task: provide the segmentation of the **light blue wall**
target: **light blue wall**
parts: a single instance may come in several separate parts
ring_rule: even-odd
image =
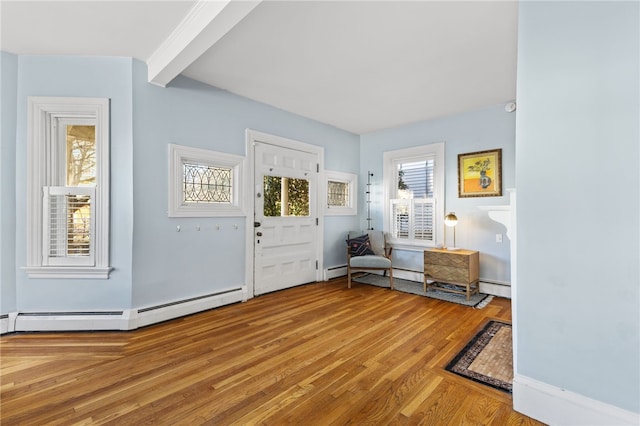
[[[509,204],[509,198],[505,189],[515,187],[515,113],[506,113],[503,105],[496,105],[485,109],[385,130],[361,136],[360,169],[360,192],[364,193],[368,170],[372,172],[372,207],[373,227],[381,230],[383,226],[383,152],[441,142],[445,142],[445,210],[455,212],[459,220],[456,230],[456,246],[476,250],[481,253],[480,277],[487,280],[510,283],[510,243],[505,235],[505,227],[489,219],[487,213],[480,210],[477,206]],[[502,165],[503,197],[458,198],[457,167],[458,154],[485,150],[502,148]],[[394,267],[418,271],[424,270],[422,252],[394,250]],[[504,234],[503,243],[496,243],[496,233]],[[366,215],[361,217],[362,224],[366,227]],[[448,243],[452,246],[452,236],[449,232]],[[364,195],[360,200],[364,206]]]
[[[132,252],[131,243],[133,210],[132,203],[132,89],[131,74],[132,60],[128,58],[102,58],[38,56],[19,56],[18,63],[16,170],[15,176],[17,210],[15,251],[18,268],[26,265],[26,212],[27,152],[27,97],[32,96],[102,97],[111,98],[111,243],[110,252],[111,264],[115,269],[108,280],[89,280],[81,279],[63,280],[29,279],[21,269],[16,271],[17,290],[17,309],[22,312],[46,311],[105,310],[129,308],[131,303]]]
[[[0,51],[0,116],[1,120],[0,141],[0,315],[16,311],[15,260],[15,226],[16,220],[15,197],[15,153],[17,101],[17,56]]]
[[[3,78],[15,91],[2,91],[3,107],[11,111],[3,116],[3,149],[2,158],[3,188],[2,205],[13,204],[12,193],[4,191],[4,185],[16,189],[16,210],[2,215],[3,222],[15,218],[15,242],[2,236],[2,310],[8,312],[119,310],[178,300],[244,284],[245,264],[245,218],[195,219],[168,219],[167,214],[168,163],[167,144],[174,143],[245,155],[245,130],[249,128],[321,146],[325,149],[325,165],[328,169],[356,173],[358,168],[359,139],[356,135],[180,77],[165,90],[146,83],[146,65],[129,58],[15,56],[3,53]],[[57,96],[106,97],[111,99],[111,265],[115,268],[109,280],[64,280],[28,279],[20,267],[26,265],[26,221],[24,215],[14,214],[26,210],[26,176],[27,96]],[[344,263],[343,236],[358,218],[352,217],[327,218],[325,225],[325,267]],[[5,134],[12,140],[5,151]],[[182,225],[182,233],[175,232],[178,224]],[[213,231],[218,224],[221,231]],[[339,244],[339,252],[333,249]]]
[[[142,63],[134,60],[134,251],[133,255],[134,271],[133,306],[146,306],[211,293],[225,288],[241,286],[245,281],[245,217],[229,218],[167,218],[168,144],[172,143],[245,156],[246,147],[245,132],[247,128],[325,147],[325,168],[356,173],[358,166],[358,136],[269,106],[252,101],[180,76],[166,88],[160,88],[146,83],[147,67]],[[356,217],[328,218],[325,224],[325,265],[344,264],[344,235]],[[342,240],[338,257],[334,247]],[[175,231],[178,224],[182,231]]]
[[[520,2],[519,30],[517,152],[518,224],[517,271],[518,374],[635,412],[640,412],[640,248],[639,133],[640,15],[639,2]]]

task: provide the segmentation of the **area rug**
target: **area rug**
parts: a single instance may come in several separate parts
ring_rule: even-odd
[[[441,291],[431,288],[425,293],[423,289],[423,283],[420,282],[394,278],[394,290],[428,297],[480,309],[486,306],[493,299],[492,295],[477,293],[470,296],[470,300],[468,302],[465,295]],[[389,288],[389,278],[385,276],[374,274],[367,274],[352,278],[352,281],[376,286]]]
[[[513,372],[512,337],[512,329],[510,324],[497,321],[489,321],[480,332],[476,334],[460,353],[458,353],[445,369],[461,376],[492,387],[510,393],[512,392]]]

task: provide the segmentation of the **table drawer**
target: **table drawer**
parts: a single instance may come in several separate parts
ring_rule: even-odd
[[[458,254],[454,252],[447,253],[433,252],[426,251],[424,257],[424,261],[425,265],[427,264],[449,266],[451,267],[468,269],[469,265],[469,255]]]
[[[449,281],[463,283],[468,283],[472,281],[468,268],[461,268],[449,266],[433,264],[425,264],[424,269],[425,275],[436,280]]]

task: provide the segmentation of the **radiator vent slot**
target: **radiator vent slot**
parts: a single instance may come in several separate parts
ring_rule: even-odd
[[[101,312],[37,312],[19,313],[18,316],[103,316],[107,315],[114,316],[122,316],[123,311],[103,311]]]
[[[177,305],[208,298],[222,295],[242,290],[239,288],[235,288],[215,293],[200,296],[182,300],[168,303],[150,307],[138,309],[138,313],[147,312],[164,308]]]
[[[327,271],[331,271],[336,270],[343,268],[346,268],[347,267],[346,263],[345,265],[336,266],[327,268]]]

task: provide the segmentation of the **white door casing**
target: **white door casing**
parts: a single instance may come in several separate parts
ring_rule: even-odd
[[[287,139],[247,130],[248,153],[254,164],[252,169],[253,195],[252,205],[254,213],[251,221],[247,221],[247,242],[251,250],[247,249],[247,297],[258,295],[302,284],[321,280],[322,262],[322,219],[319,215],[319,198],[322,188],[320,174],[323,152],[322,148]],[[300,216],[264,216],[264,176],[269,176],[307,180],[309,185],[309,208],[308,215]]]

